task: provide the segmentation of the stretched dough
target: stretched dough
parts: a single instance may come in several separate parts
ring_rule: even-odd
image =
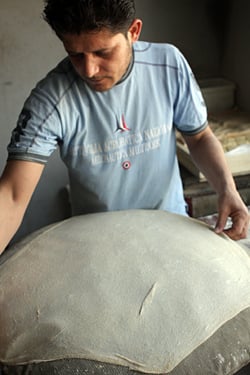
[[[65,358],[85,358],[128,366],[132,369],[149,373],[167,373],[210,336],[224,323],[250,305],[250,259],[241,247],[224,236],[218,236],[205,224],[189,218],[161,211],[145,210],[131,210],[78,216],[51,226],[27,239],[16,247],[15,252],[0,264],[0,361],[5,364],[21,364]]]

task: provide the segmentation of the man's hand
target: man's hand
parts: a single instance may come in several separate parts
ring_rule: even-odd
[[[224,233],[228,235],[231,239],[235,240],[239,240],[247,237],[250,217],[247,208],[242,201],[238,193],[234,191],[230,193],[226,193],[219,197],[218,202],[218,213],[219,213],[215,229],[215,233]],[[232,224],[229,228],[225,229],[228,217],[232,219]]]
[[[192,136],[184,136],[186,142],[189,148],[192,158],[199,169],[206,177],[211,186],[213,187],[218,196],[218,212],[219,214],[215,230],[216,233],[225,233],[232,239],[237,240],[245,238],[247,235],[249,223],[249,216],[247,208],[241,198],[236,188],[234,180],[230,170],[227,164],[222,146],[209,127],[207,127],[204,131]],[[231,228],[225,229],[228,218],[231,218],[232,222]]]

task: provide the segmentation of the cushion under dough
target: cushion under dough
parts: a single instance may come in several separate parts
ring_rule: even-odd
[[[210,337],[225,323],[250,305],[250,259],[241,247],[224,236],[218,236],[204,224],[192,219],[162,211],[132,210],[75,217],[46,228],[17,246],[7,255],[2,257],[0,273],[0,361],[4,364],[19,364],[70,358],[80,358],[127,366],[135,370],[151,373],[165,373],[171,371],[185,358]]]

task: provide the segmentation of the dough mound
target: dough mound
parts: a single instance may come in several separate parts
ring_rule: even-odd
[[[205,224],[190,218],[161,211],[147,210],[130,210],[77,216],[45,228],[27,238],[1,256],[0,265],[0,363],[15,365],[69,358],[82,358],[127,366],[134,370],[149,373],[167,373],[174,368],[225,323],[250,305],[250,259],[243,249],[224,235],[218,236]]]

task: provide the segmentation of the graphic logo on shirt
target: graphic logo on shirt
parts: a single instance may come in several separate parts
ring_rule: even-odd
[[[19,117],[16,128],[14,129],[13,134],[15,142],[19,142],[20,140],[20,136],[23,135],[24,135],[24,130],[26,127],[28,122],[31,118],[31,114],[29,110],[23,109]]]
[[[128,170],[131,166],[131,162],[130,161],[126,161],[122,163],[122,166],[124,170]]]
[[[128,127],[125,120],[124,116],[123,114],[119,120],[117,120],[117,127],[116,132],[119,132],[117,131],[122,132],[129,131],[132,129],[128,128]]]

